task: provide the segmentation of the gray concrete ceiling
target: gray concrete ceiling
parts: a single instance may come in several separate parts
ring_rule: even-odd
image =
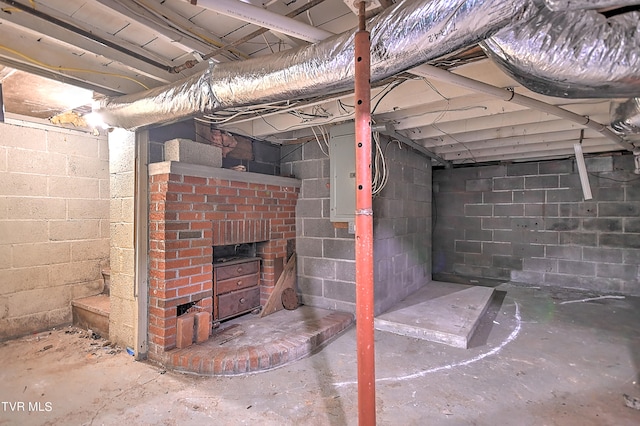
[[[303,45],[307,42],[208,10],[184,0],[0,0],[0,80],[3,88],[5,109],[9,115],[48,118],[67,110],[87,112],[91,98],[135,93],[172,82],[200,71],[206,66],[206,60],[177,74],[167,70],[208,55],[216,62],[240,61]],[[573,153],[573,144],[582,140],[584,152],[595,153],[621,150],[620,146],[583,126],[552,115],[476,93],[456,85],[408,74],[397,77],[373,90],[376,122],[391,122],[399,134],[455,163],[473,163],[566,157]],[[303,141],[339,122],[352,119],[352,97],[349,93],[321,100],[310,99],[284,111],[252,112],[224,111],[208,118],[216,127],[277,143],[289,143]],[[504,74],[475,47],[446,62],[453,72],[565,108],[608,125],[611,99],[568,100],[541,96],[523,88]],[[342,0],[315,0],[312,7],[291,19],[334,33],[346,31],[356,26],[357,18]],[[310,0],[250,0],[252,4],[281,15],[293,16]],[[384,7],[392,1],[381,1]]]

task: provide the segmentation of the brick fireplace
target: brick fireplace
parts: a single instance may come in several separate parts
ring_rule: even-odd
[[[301,181],[294,179],[170,161],[150,164],[149,247],[149,357],[162,362],[166,352],[176,347],[178,311],[187,307],[193,310],[214,313],[213,292],[213,247],[255,243],[256,254],[261,260],[259,284],[261,305],[265,303],[273,289],[288,255],[294,250],[296,233],[295,226],[295,209]]]

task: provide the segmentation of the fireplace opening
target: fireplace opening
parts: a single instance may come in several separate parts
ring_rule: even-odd
[[[196,309],[195,307],[197,302],[189,302],[187,303],[178,305],[177,308],[177,316],[179,317]]]
[[[257,250],[256,247],[256,243],[245,243],[241,244],[236,244],[220,246],[213,246],[213,263],[223,263],[243,258],[251,258],[256,257]]]
[[[261,265],[262,259],[256,256],[257,250],[257,243],[244,243],[220,246],[213,246],[213,302],[214,306],[213,327],[216,328],[221,322],[250,312],[259,313],[261,308]]]

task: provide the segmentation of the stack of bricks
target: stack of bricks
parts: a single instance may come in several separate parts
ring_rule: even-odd
[[[211,314],[208,312],[189,312],[177,318],[177,327],[176,348],[184,348],[189,346],[193,343],[200,343],[205,342],[209,338],[211,330]]]
[[[246,181],[166,173],[150,175],[150,210],[149,214],[150,250],[149,357],[161,360],[163,353],[177,346],[177,306],[193,302],[199,311],[213,314],[212,262],[214,245],[239,244],[251,242],[260,242],[257,246],[257,255],[262,258],[261,279],[261,299],[264,303],[275,286],[278,267],[287,256],[287,241],[295,239],[295,207],[299,191],[298,186],[284,186]],[[263,181],[275,177],[265,175]],[[238,172],[240,180],[244,173]]]

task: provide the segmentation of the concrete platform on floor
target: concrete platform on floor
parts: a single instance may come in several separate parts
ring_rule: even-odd
[[[624,394],[640,398],[639,374],[640,368],[640,297],[588,299],[602,295],[577,291],[527,287],[507,284],[496,287],[496,295],[466,350],[385,332],[376,332],[376,410],[379,425],[598,425],[640,425],[640,411],[625,406]],[[0,424],[40,425],[45,424],[135,424],[194,425],[198,424],[331,425],[357,425],[357,401],[356,334],[353,326],[321,350],[305,358],[270,371],[239,376],[202,377],[171,372],[157,366],[134,361],[125,351],[114,349],[70,327],[0,343],[1,370],[0,405]]]
[[[383,314],[376,317],[374,321],[375,330],[385,331],[409,337],[441,343],[460,348],[467,348],[470,340],[484,314],[489,306],[494,292],[493,288],[434,281],[419,290]]]

